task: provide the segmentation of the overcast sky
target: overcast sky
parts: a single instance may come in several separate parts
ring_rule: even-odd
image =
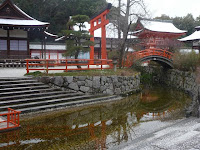
[[[171,17],[180,17],[185,16],[189,13],[191,13],[194,17],[195,18],[199,16],[200,16],[200,0],[144,0],[146,4],[148,9],[151,13],[152,17],[161,16],[161,14],[165,14]],[[111,3],[115,3],[119,0],[106,0]],[[125,1],[127,0],[123,0],[121,1]]]

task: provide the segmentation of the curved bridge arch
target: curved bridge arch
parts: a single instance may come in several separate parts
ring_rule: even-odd
[[[173,68],[173,63],[172,59],[173,53],[170,52],[166,50],[159,49],[153,48],[149,48],[151,49],[141,50],[143,51],[134,52],[132,55],[133,58],[130,57],[132,56],[128,56],[128,60],[130,61],[131,60],[132,62],[129,62],[129,66],[131,66],[133,64],[133,61],[138,61],[142,62],[149,61],[155,61],[159,63],[163,66],[169,68]]]
[[[164,57],[160,56],[146,56],[148,57],[144,57],[138,60],[139,61],[143,62],[148,61],[154,61],[160,64],[165,67],[169,68],[173,68],[173,64],[172,60],[170,60]]]

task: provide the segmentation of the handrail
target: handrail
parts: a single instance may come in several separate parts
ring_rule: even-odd
[[[48,71],[53,70],[62,70],[66,72],[70,70],[84,70],[101,69],[112,69],[113,67],[112,60],[102,59],[65,59],[26,59],[26,69],[28,74],[31,70],[45,70],[48,74]],[[64,68],[54,68],[52,67],[57,67],[55,66],[64,66]],[[93,65],[97,65],[99,67],[94,67]],[[37,68],[34,68],[35,67]]]
[[[19,127],[20,125],[20,120],[19,115],[21,112],[22,111],[17,111],[13,109],[9,108],[7,109],[8,111],[8,113],[0,114],[0,117],[4,117],[3,118],[2,122],[0,119],[0,124],[3,123],[7,125],[5,125],[1,127],[0,126],[0,131],[3,130],[13,128]]]
[[[132,54],[127,56],[126,66],[129,67],[133,64],[133,61],[136,61],[143,58],[150,56],[160,56],[165,58],[171,61],[172,61],[173,53],[166,50],[155,48],[151,48],[143,50],[136,52],[132,53]]]
[[[141,58],[149,56],[159,56],[167,58],[171,60],[173,55],[173,53],[166,50],[159,49],[155,48],[152,48],[148,49],[140,51],[133,53],[135,56],[136,54],[136,58],[140,59]]]

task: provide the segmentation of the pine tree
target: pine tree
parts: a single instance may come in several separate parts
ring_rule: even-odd
[[[89,17],[85,15],[75,15],[77,16],[72,16],[70,20],[68,21],[67,26],[67,30],[64,30],[63,33],[65,34],[66,40],[67,49],[64,55],[67,56],[74,56],[76,60],[77,58],[78,60],[78,56],[80,52],[86,52],[90,51],[90,46],[93,45],[93,42],[90,41],[90,37],[91,37],[88,31],[85,30],[85,25],[84,23],[89,21]],[[73,29],[76,25],[78,27],[78,31],[73,30]]]

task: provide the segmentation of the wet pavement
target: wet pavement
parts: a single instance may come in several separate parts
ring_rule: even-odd
[[[114,150],[118,149],[123,150],[172,150],[199,150],[200,148],[200,119],[198,118],[189,118],[187,119],[183,119],[172,123],[167,126],[160,128],[159,128],[155,131],[146,134],[135,139],[128,143],[119,145],[119,146],[112,148]]]

